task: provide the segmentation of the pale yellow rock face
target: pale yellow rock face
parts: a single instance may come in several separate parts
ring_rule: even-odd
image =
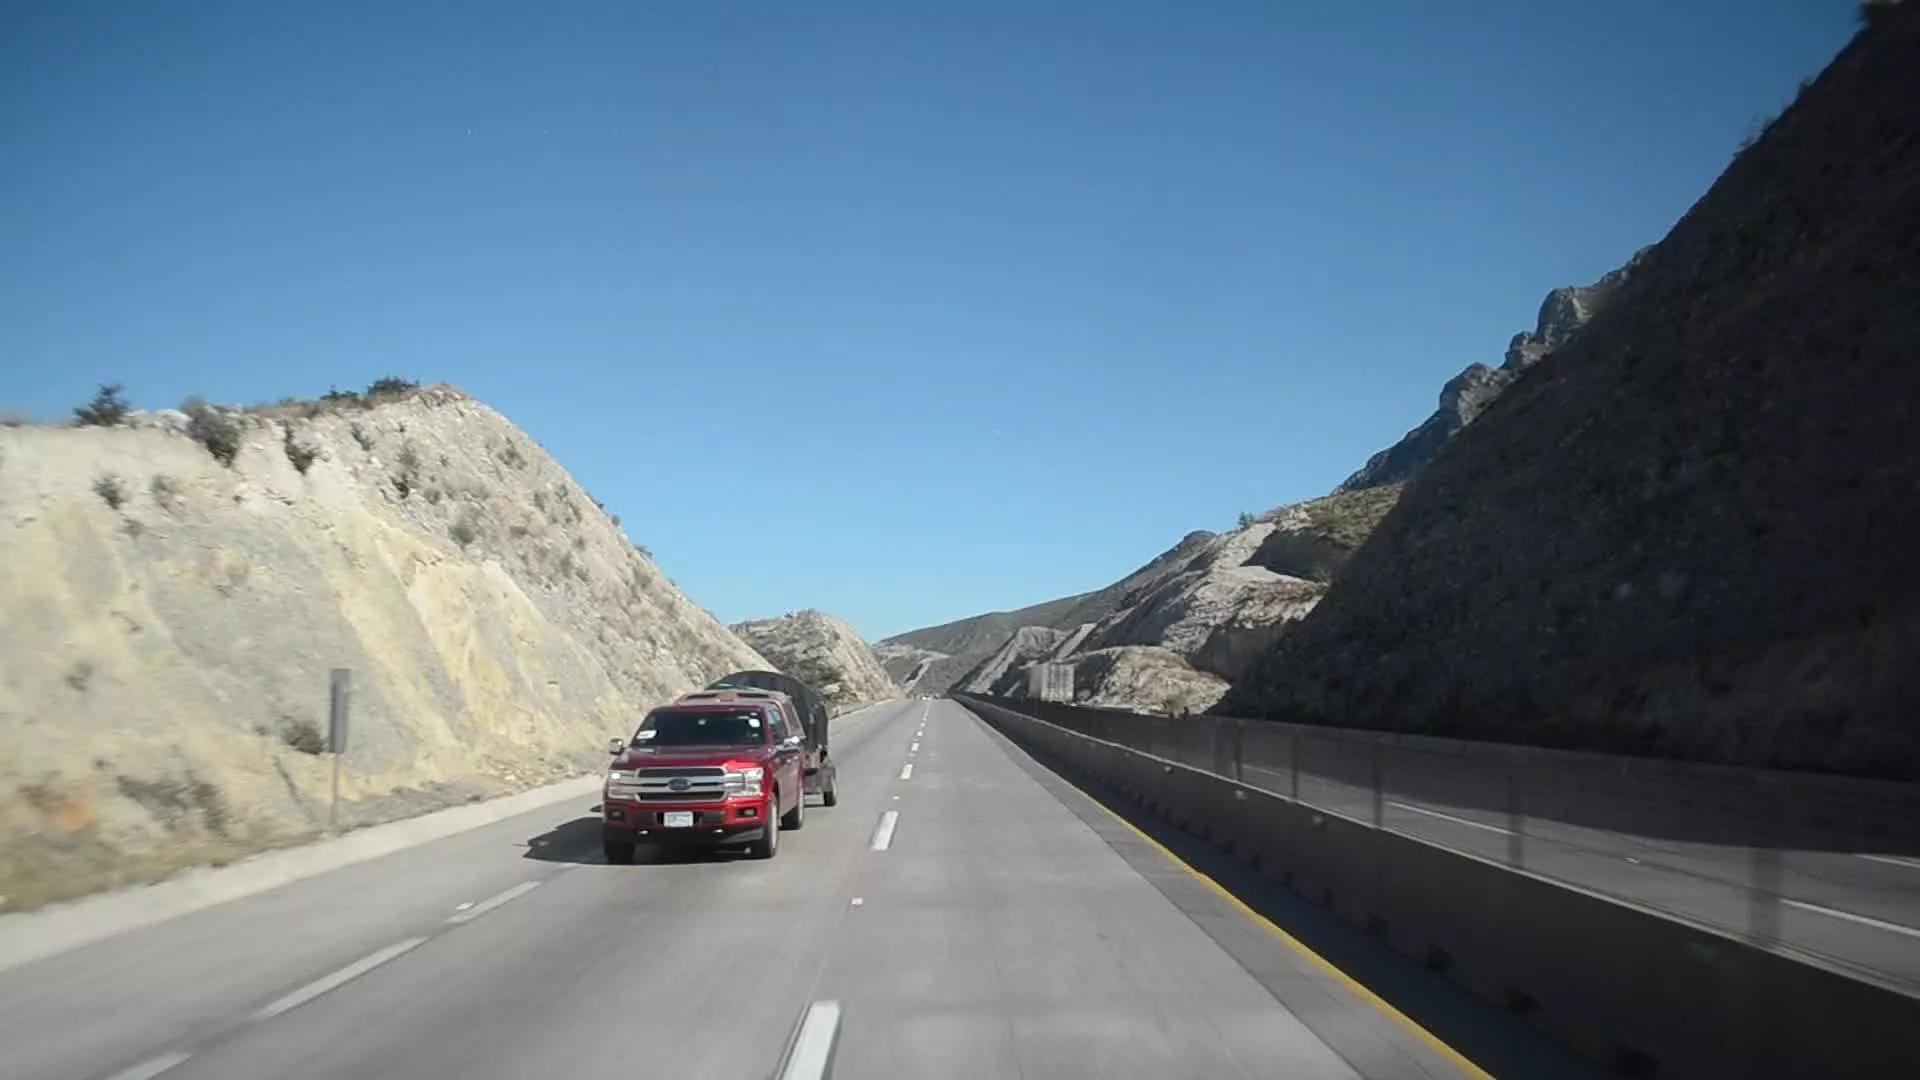
[[[241,417],[243,445],[231,469],[186,434],[180,417],[152,413],[123,428],[0,428],[0,897],[0,911],[16,910],[312,836],[326,824],[331,762],[322,753],[329,668],[353,670],[352,743],[342,762],[340,822],[366,824],[598,769],[608,736],[627,732],[646,709],[725,672],[768,663],[675,588],[547,454],[500,415],[446,387],[371,408]],[[308,449],[316,454],[303,474],[292,459]]]

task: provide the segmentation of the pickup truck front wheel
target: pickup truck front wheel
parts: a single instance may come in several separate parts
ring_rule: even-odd
[[[779,816],[778,798],[777,794],[770,797],[768,818],[767,822],[762,828],[760,837],[750,843],[747,849],[748,856],[754,859],[772,859],[777,855],[779,827]]]
[[[805,794],[803,789],[793,805],[787,812],[780,816],[779,822],[781,829],[798,830],[804,825]]]
[[[628,865],[633,863],[635,855],[635,843],[629,840],[621,840],[610,837],[603,837],[603,850],[607,863],[615,865]]]

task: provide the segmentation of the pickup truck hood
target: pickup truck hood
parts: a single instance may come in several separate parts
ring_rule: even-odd
[[[716,746],[710,747],[686,746],[656,748],[630,747],[615,759],[614,767],[632,768],[662,766],[717,766],[729,761],[750,761],[764,766],[772,756],[767,747]]]

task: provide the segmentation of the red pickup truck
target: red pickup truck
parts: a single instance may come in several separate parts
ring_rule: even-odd
[[[804,814],[803,737],[792,700],[783,692],[755,689],[699,692],[650,711],[630,740],[612,740],[613,758],[603,792],[603,848],[609,863],[631,863],[637,843],[747,844],[748,855],[767,860],[777,855],[779,830],[801,828]]]

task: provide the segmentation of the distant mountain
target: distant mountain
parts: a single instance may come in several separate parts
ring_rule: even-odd
[[[1562,287],[1550,291],[1540,307],[1534,330],[1518,333],[1511,339],[1502,365],[1495,369],[1476,361],[1444,384],[1436,412],[1391,447],[1374,454],[1367,463],[1339,486],[1338,491],[1352,491],[1403,482],[1431,460],[1444,443],[1469,424],[1524,371],[1541,361],[1607,306],[1633,274],[1645,252],[1645,248],[1622,267],[1610,272],[1591,285]]]
[[[917,692],[942,693],[957,683],[1004,644],[1008,636],[1025,625],[1067,630],[1105,617],[1120,607],[1125,596],[1144,582],[1157,579],[1168,567],[1181,564],[1213,534],[1202,531],[1189,534],[1173,547],[1122,580],[1099,590],[1051,600],[1012,611],[992,612],[884,638],[876,648],[909,647],[937,654],[916,686]],[[895,649],[894,657],[906,655]]]
[[[728,629],[788,674],[800,679],[819,692],[833,711],[841,712],[864,704],[898,696],[899,689],[872,650],[848,623],[818,610],[810,609],[778,617],[737,623]]]
[[[1389,487],[1336,495],[1279,508],[1225,533],[1193,533],[1176,548],[1179,558],[1162,557],[1115,587],[1113,608],[1099,620],[1068,628],[1033,626],[1018,628],[958,682],[962,690],[1016,697],[1026,696],[1030,666],[1043,662],[1073,663],[1076,699],[1091,704],[1167,713],[1205,711],[1290,625],[1311,611],[1350,555],[1392,507],[1400,489]]]
[[[1864,29],[1634,268],[1597,315],[1523,375],[1407,484],[1403,499],[1312,614],[1270,648],[1222,707],[1245,714],[1777,766],[1920,778],[1920,452],[1913,429],[1920,386],[1920,62],[1920,4],[1879,5]]]

